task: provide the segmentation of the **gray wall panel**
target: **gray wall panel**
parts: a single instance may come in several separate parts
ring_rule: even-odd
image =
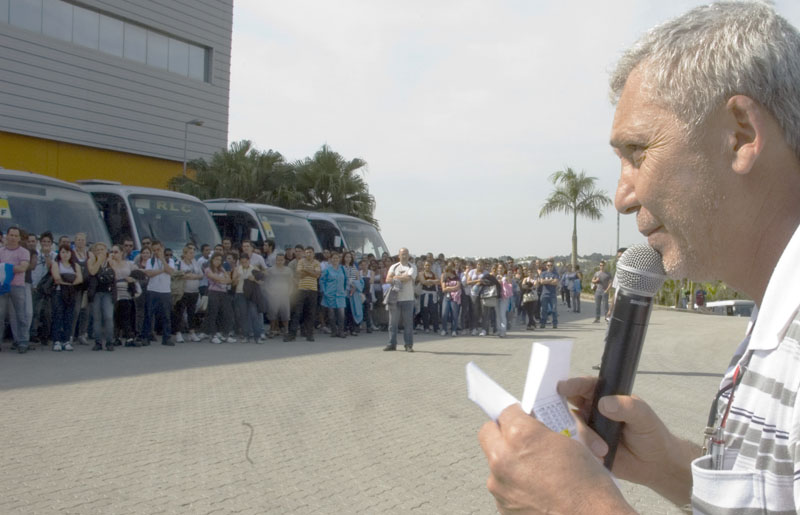
[[[232,0],[83,0],[82,5],[211,49],[210,82],[198,81],[142,64],[54,39],[0,22],[0,130],[84,145],[181,161],[183,156],[184,121],[196,118],[204,119],[203,127],[189,126],[188,158],[201,157],[207,158],[227,144],[232,16]]]

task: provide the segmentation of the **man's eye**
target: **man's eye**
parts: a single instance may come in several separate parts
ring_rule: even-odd
[[[638,145],[631,145],[629,148],[629,154],[631,158],[631,162],[637,167],[641,165],[645,158],[646,154],[646,148],[642,146]]]

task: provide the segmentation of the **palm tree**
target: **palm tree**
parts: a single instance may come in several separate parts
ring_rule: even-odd
[[[171,189],[196,196],[202,199],[227,197],[240,198],[249,202],[271,204],[286,207],[296,207],[300,200],[296,187],[296,178],[292,166],[286,162],[280,153],[272,150],[262,152],[256,149],[249,140],[232,142],[229,149],[224,149],[214,154],[209,163],[202,159],[193,160],[189,167],[195,171],[195,177],[178,175],[170,179],[168,184]]]
[[[555,212],[562,212],[573,215],[572,252],[571,260],[573,269],[577,263],[577,219],[578,215],[587,217],[593,220],[600,220],[602,216],[601,208],[611,204],[611,200],[604,190],[596,190],[595,185],[596,177],[587,177],[583,170],[578,175],[569,166],[552,174],[548,179],[554,184],[555,189],[546,200],[539,213],[540,218]]]
[[[363,177],[357,173],[368,164],[358,157],[348,161],[338,153],[331,150],[328,145],[323,145],[321,149],[315,153],[313,157],[295,163],[297,182],[297,190],[302,197],[301,204],[307,209],[318,211],[343,213],[361,218],[371,223],[376,224],[373,214],[375,207],[375,199],[369,192],[369,188]]]

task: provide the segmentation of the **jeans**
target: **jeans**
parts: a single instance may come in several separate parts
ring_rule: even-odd
[[[63,343],[69,342],[74,315],[74,304],[79,296],[77,293],[71,296],[70,301],[66,301],[60,290],[56,290],[52,296],[53,308],[52,341],[56,342]]]
[[[173,307],[172,314],[172,329],[176,332],[182,332],[185,330],[195,330],[195,314],[199,293],[186,293],[177,301]],[[186,316],[186,321],[184,324],[184,312]]]
[[[444,297],[442,308],[442,329],[446,332],[448,332],[448,320],[450,323],[450,332],[454,332],[458,330],[460,304],[455,302],[447,296]]]
[[[115,329],[118,337],[126,339],[131,339],[135,337],[136,332],[135,328],[136,320],[136,313],[134,299],[124,299],[116,301],[115,312]]]
[[[604,291],[599,287],[595,292],[595,313],[596,319],[598,319],[605,316],[608,311],[609,307],[609,297],[608,293]],[[601,304],[602,306],[602,315],[601,312]]]
[[[22,348],[27,348],[29,341],[29,332],[30,322],[27,316],[28,312],[26,305],[27,299],[27,288],[25,284],[21,286],[11,286],[9,292],[0,296],[0,325],[3,329],[0,331],[4,331],[6,313],[13,309],[14,316],[10,317],[10,321],[12,332],[15,336],[18,346]],[[2,336],[0,333],[0,340]]]
[[[328,317],[331,328],[331,334],[334,336],[344,335],[345,315],[345,307],[339,308],[327,307]]]
[[[231,327],[234,318],[230,295],[226,292],[222,292],[213,290],[209,290],[208,295],[208,305],[203,327],[203,331],[207,334],[212,335],[218,332],[227,337]]]
[[[572,294],[572,304],[573,312],[580,313],[580,291],[573,291]]]
[[[30,334],[32,338],[35,338],[44,344],[50,338],[52,322],[52,309],[51,296],[44,296],[34,291],[32,296],[33,304],[33,314]]]
[[[404,341],[405,346],[409,347],[413,345],[413,314],[415,301],[411,300],[407,301],[398,301],[397,303],[389,304],[389,317],[390,339],[390,345],[396,345],[399,322],[402,320]]]
[[[434,299],[434,294],[423,292],[421,299],[422,306],[421,311],[423,327],[426,331],[427,330],[432,328],[434,332],[437,332],[439,328],[437,313],[438,307],[438,303],[433,301]]]
[[[107,343],[112,341],[114,336],[114,308],[113,304],[112,293],[108,292],[97,292],[94,296],[92,304],[91,302],[92,309],[94,336],[95,343],[103,341]]]
[[[510,298],[501,298],[498,300],[497,315],[497,322],[498,334],[501,336],[505,336],[507,332],[508,326],[508,307],[510,302]]]
[[[163,293],[148,291],[146,293],[146,312],[140,337],[148,342],[152,336],[152,325],[154,318],[160,319],[162,330],[162,342],[166,344],[171,334],[171,293]]]
[[[557,300],[555,296],[549,295],[543,295],[541,298],[541,313],[540,326],[544,327],[547,323],[550,314],[552,314],[552,322],[554,327],[558,326],[557,304]]]

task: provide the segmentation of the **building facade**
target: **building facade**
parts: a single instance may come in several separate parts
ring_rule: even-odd
[[[169,178],[182,172],[184,158],[208,158],[227,144],[233,0],[0,0],[0,167],[37,172],[70,181],[89,178],[110,179],[133,185],[164,187]]]

